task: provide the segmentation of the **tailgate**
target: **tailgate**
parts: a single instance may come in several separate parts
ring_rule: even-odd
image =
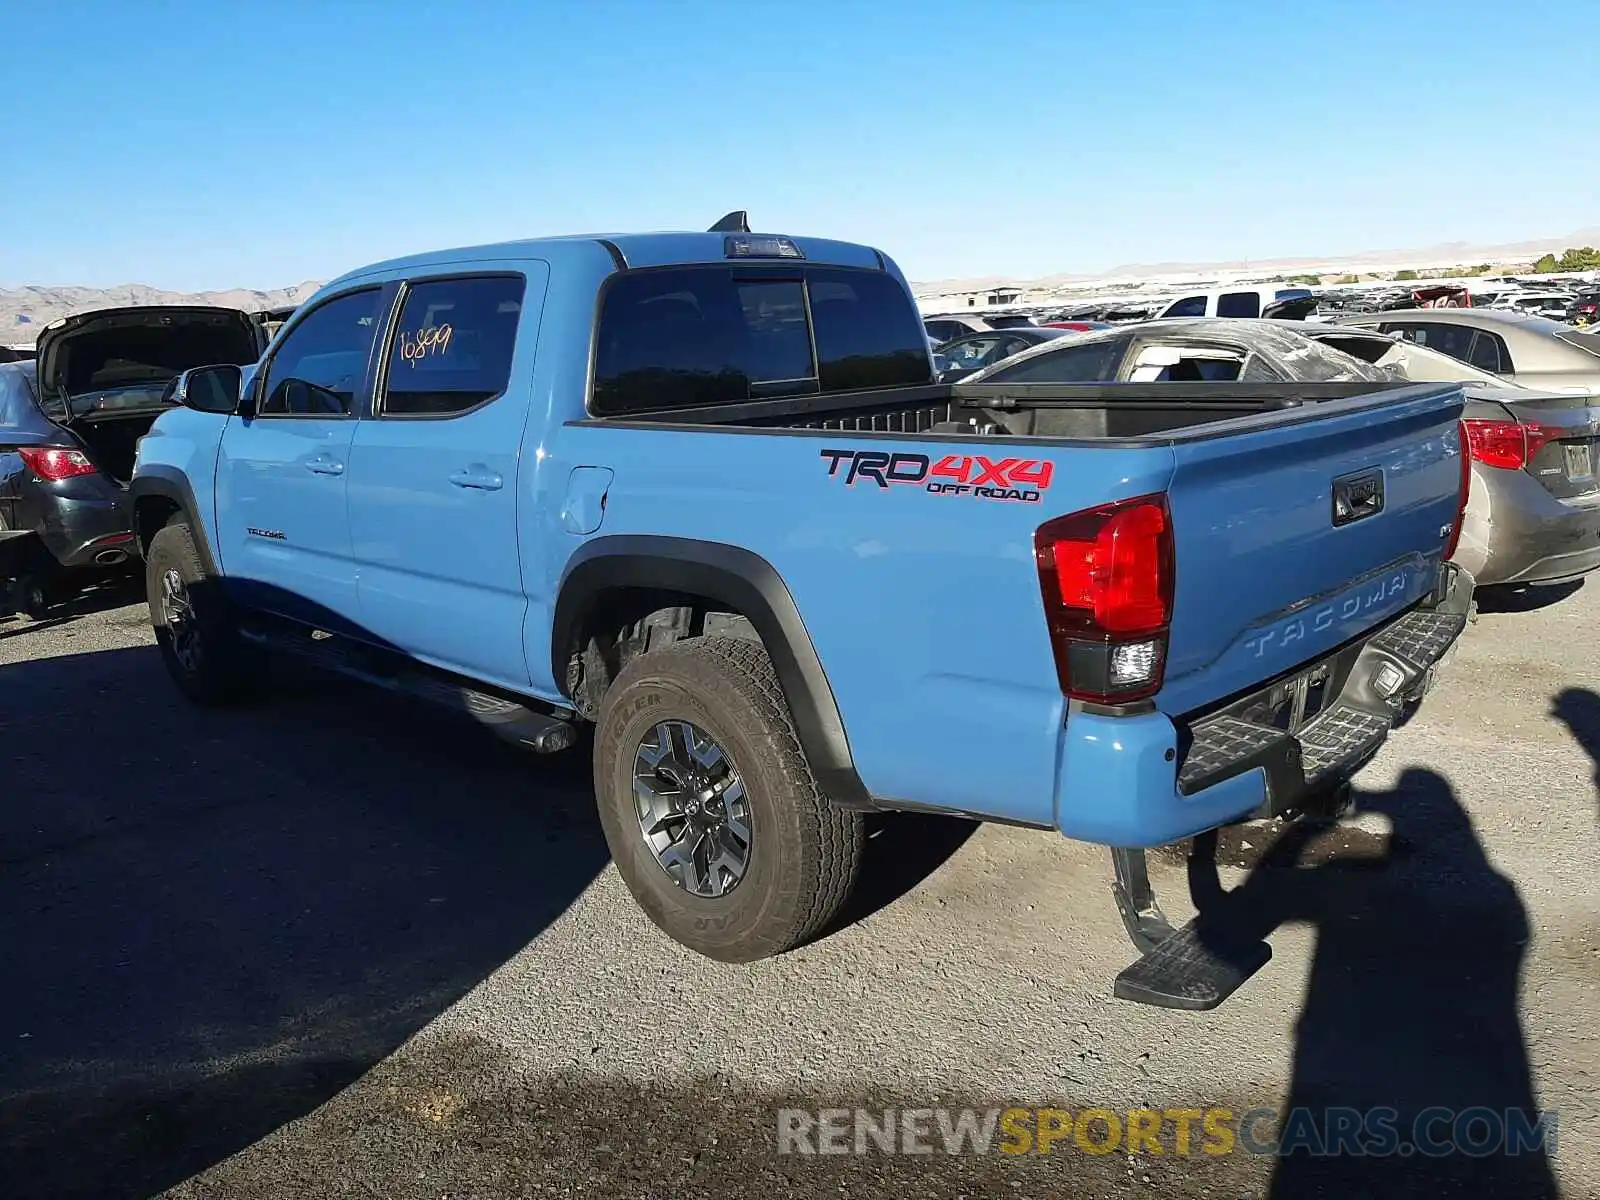
[[[1176,581],[1166,680],[1156,703],[1172,715],[1189,713],[1313,660],[1401,612],[1430,592],[1459,502],[1461,473],[1458,421],[1464,401],[1459,386],[1431,384],[1305,406],[1306,419],[1285,423],[1281,414],[1233,422],[1211,435],[1202,426],[1177,439],[1170,499],[1175,540]]]

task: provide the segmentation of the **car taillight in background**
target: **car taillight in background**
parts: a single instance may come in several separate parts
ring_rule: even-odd
[[[1063,693],[1073,699],[1112,704],[1147,699],[1161,689],[1166,657],[1174,587],[1173,532],[1166,496],[1157,494],[1135,498],[1055,518],[1040,526],[1035,534],[1035,551],[1050,638]]]
[[[1465,431],[1471,459],[1487,466],[1517,470],[1523,469],[1547,443],[1562,436],[1561,431],[1534,423],[1466,418],[1461,423]]]
[[[1448,561],[1452,559],[1459,544],[1470,493],[1472,456],[1470,448],[1470,437],[1467,420],[1458,421],[1459,445],[1458,455],[1460,476],[1456,514],[1444,551],[1443,560]]]
[[[18,451],[24,463],[34,474],[47,481],[53,482],[97,473],[97,468],[81,451],[63,448],[25,448]]]

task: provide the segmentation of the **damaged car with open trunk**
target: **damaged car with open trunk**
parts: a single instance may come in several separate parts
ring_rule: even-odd
[[[207,306],[144,306],[93,311],[57,320],[40,333],[35,361],[0,364],[0,579],[7,580],[8,606],[38,617],[73,592],[98,579],[136,565],[127,483],[132,471],[138,442],[169,404],[170,385],[184,369],[211,363],[249,364],[258,360],[266,340],[263,328],[244,311]]]

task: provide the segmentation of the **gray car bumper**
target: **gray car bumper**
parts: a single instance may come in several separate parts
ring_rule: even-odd
[[[1471,491],[1461,541],[1453,560],[1472,573],[1480,587],[1510,584],[1556,583],[1579,578],[1600,567],[1600,494],[1582,503],[1564,502],[1551,495],[1536,479],[1522,471],[1483,467],[1475,463]]]

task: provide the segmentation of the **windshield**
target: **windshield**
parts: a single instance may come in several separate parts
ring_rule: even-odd
[[[34,408],[33,377],[34,369],[32,363],[0,365],[0,427],[16,427],[26,424],[30,411]]]
[[[79,418],[95,413],[128,412],[161,407],[168,380],[140,382],[73,395],[68,403],[72,417]]]
[[[1566,327],[1556,332],[1556,336],[1569,344],[1594,356],[1600,357],[1600,334],[1589,330],[1572,327]]]

